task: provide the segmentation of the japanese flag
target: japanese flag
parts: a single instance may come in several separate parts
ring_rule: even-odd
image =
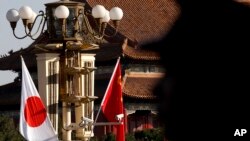
[[[47,114],[46,110],[34,84],[22,57],[21,56],[22,68],[22,83],[21,98],[20,117],[19,130],[21,134],[22,134],[24,138],[30,141],[55,141],[59,140],[52,125],[47,115]]]

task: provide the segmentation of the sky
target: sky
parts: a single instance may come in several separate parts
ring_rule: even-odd
[[[22,6],[30,6],[34,12],[38,14],[40,10],[41,10],[45,11],[45,7],[44,4],[47,3],[59,1],[60,0],[0,0],[0,40],[1,38],[0,45],[0,56],[6,54],[11,50],[16,51],[22,48],[25,48],[29,46],[29,45],[34,41],[28,38],[22,39],[21,40],[14,37],[12,30],[8,21],[6,18],[6,14],[8,10],[13,8],[18,10]],[[12,72],[13,71],[1,71],[0,69],[0,86],[9,83],[13,82],[15,77],[17,76],[17,74]],[[16,31],[17,35],[19,36],[23,36],[24,34],[24,28],[21,20],[19,20],[17,24]]]

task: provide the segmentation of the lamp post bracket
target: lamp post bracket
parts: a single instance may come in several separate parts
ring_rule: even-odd
[[[81,74],[82,75],[86,75],[92,72],[98,68],[94,67],[66,67],[65,70],[66,73],[70,75]]]
[[[71,94],[69,95],[64,94],[62,95],[61,96],[61,101],[69,103],[88,103],[93,101],[97,99],[99,97],[95,96],[80,96]]]

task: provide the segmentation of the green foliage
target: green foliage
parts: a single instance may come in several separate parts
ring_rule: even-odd
[[[163,131],[159,128],[154,128],[156,129],[148,129],[140,131],[136,131],[134,134],[136,140],[151,141],[163,141],[164,139]]]
[[[6,116],[0,115],[0,141],[25,141],[25,139],[20,135],[17,127],[15,127],[14,122],[12,118]]]
[[[104,137],[104,141],[115,141],[116,139],[115,140],[115,135],[113,133],[109,133]]]
[[[130,134],[126,134],[125,140],[128,141],[136,141],[136,140],[133,134],[132,133]]]

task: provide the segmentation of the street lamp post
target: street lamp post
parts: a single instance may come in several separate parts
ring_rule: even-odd
[[[81,35],[86,34],[90,34],[94,37],[98,39],[102,39],[105,35],[105,30],[106,26],[110,19],[112,20],[114,25],[115,29],[117,29],[119,22],[122,18],[123,14],[122,10],[118,7],[114,7],[109,11],[105,9],[103,5],[98,5],[94,6],[91,12],[85,10],[84,7],[85,3],[75,2],[67,0],[62,0],[57,2],[45,4],[46,8],[46,13],[40,10],[38,15],[28,6],[22,6],[19,10],[11,9],[7,12],[6,17],[10,23],[13,31],[14,36],[19,39],[23,39],[24,38],[29,37],[34,40],[37,39],[33,37],[35,37],[39,32],[40,30],[40,34],[44,31],[45,23],[47,23],[48,32],[51,40],[60,40],[58,41],[67,40],[73,40],[71,41],[81,40]],[[21,17],[24,27],[25,35],[19,38],[15,33],[16,24]],[[92,16],[95,19],[96,25],[92,26],[88,20],[88,16]],[[40,23],[36,31],[35,31],[34,27],[35,23]]]
[[[116,34],[119,23],[123,16],[122,10],[118,7],[114,7],[109,11],[105,9],[103,5],[97,5],[93,7],[91,12],[85,9],[85,3],[71,1],[69,0],[61,0],[61,1],[45,4],[46,8],[46,12],[40,10],[38,15],[29,6],[22,6],[19,10],[11,9],[7,12],[6,17],[10,23],[14,36],[18,39],[22,39],[29,37],[35,41],[41,34],[45,35],[48,35],[49,43],[45,44],[36,45],[36,47],[47,51],[43,54],[38,54],[38,70],[39,92],[45,103],[53,125],[56,131],[58,127],[58,96],[62,103],[62,112],[63,126],[67,126],[72,123],[71,119],[72,115],[71,110],[73,104],[75,108],[76,123],[80,123],[82,120],[81,118],[86,116],[93,120],[93,100],[97,98],[94,95],[94,72],[95,68],[94,63],[95,59],[94,54],[84,54],[84,50],[89,49],[94,49],[98,48],[98,43],[102,43],[104,37],[113,35],[106,35],[105,32],[106,26],[110,19],[112,20],[115,30],[114,34]],[[84,129],[77,129],[76,136],[85,140],[87,140],[91,135],[85,134],[93,128],[89,127]],[[17,36],[15,32],[16,24],[20,18],[22,19],[25,35],[23,36]],[[71,130],[63,130],[63,140],[71,140]],[[55,74],[55,79],[51,79],[48,75]],[[58,84],[59,79],[59,85],[48,86],[50,84]],[[89,18],[93,20],[94,24],[89,21]],[[45,25],[47,25],[47,29],[45,34]],[[51,105],[57,105],[54,107],[51,108]]]

